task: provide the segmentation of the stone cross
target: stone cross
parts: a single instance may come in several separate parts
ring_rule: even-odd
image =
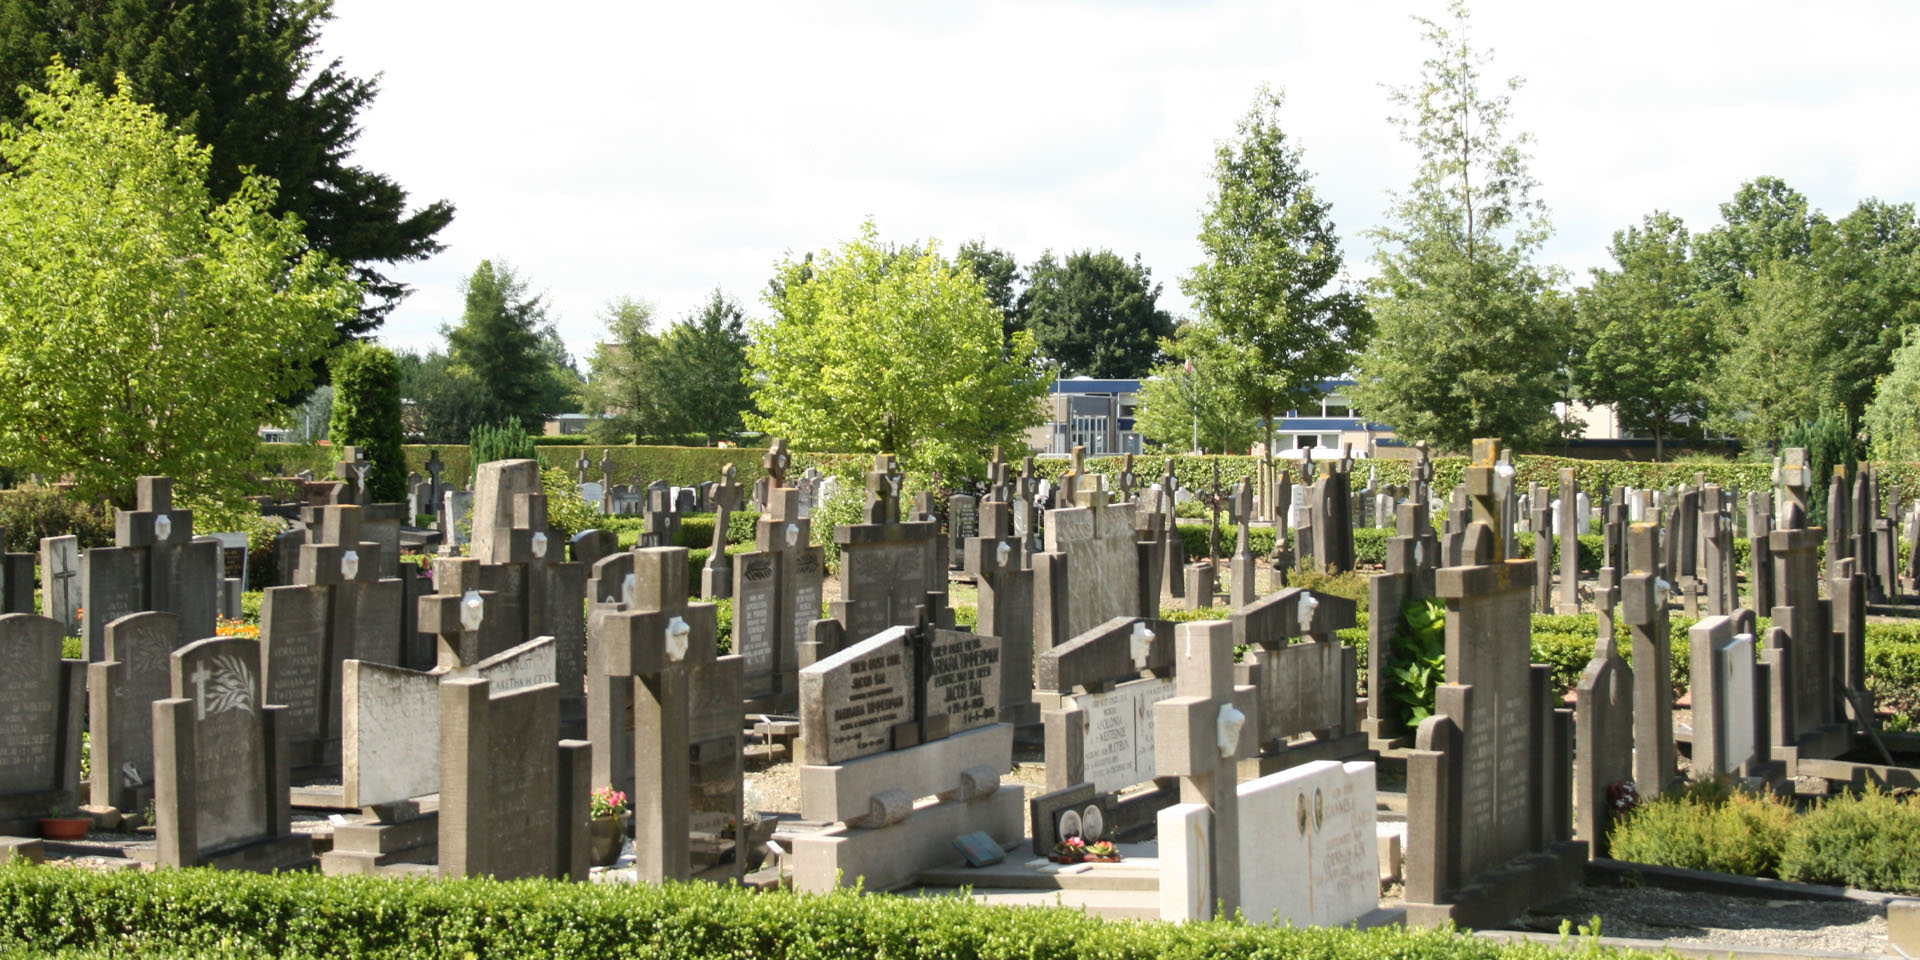
[[[1785,449],[1781,455],[1775,458],[1773,481],[1778,489],[1777,506],[1779,512],[1778,519],[1784,521],[1790,507],[1797,507],[1802,518],[1809,513],[1808,492],[1811,485],[1811,472],[1805,448],[1794,447]],[[1776,525],[1783,529],[1787,528],[1787,523],[1781,522]]]
[[[1070,469],[1060,478],[1061,505],[1070,506],[1078,505],[1078,497],[1082,484],[1086,480],[1085,447],[1077,444],[1072,448]]]
[[[626,611],[604,614],[598,621],[604,668],[610,676],[632,679],[634,766],[636,789],[632,790],[636,867],[640,881],[652,883],[688,879],[692,873],[689,835],[691,670],[697,664],[715,659],[716,609],[711,603],[688,604],[686,584],[687,564],[685,547],[639,549],[634,556],[634,584]]]
[[[429,498],[428,503],[432,505],[437,513],[441,499],[441,484],[440,477],[445,465],[438,456],[437,448],[430,449],[430,455],[425,465],[430,481]]]
[[[1535,569],[1534,598],[1536,613],[1553,613],[1551,592],[1554,534],[1552,524],[1553,512],[1544,488],[1535,483],[1531,488],[1529,498]],[[1496,539],[1504,541],[1495,526]]]
[[[1633,524],[1628,536],[1629,572],[1621,581],[1621,617],[1630,630],[1635,674],[1645,680],[1634,685],[1634,781],[1644,796],[1656,796],[1676,777],[1677,763],[1673,740],[1672,697],[1665,679],[1671,676],[1670,661],[1668,602],[1670,586],[1656,570],[1660,529],[1656,523]]]
[[[1237,527],[1236,545],[1231,559],[1229,592],[1230,604],[1237,609],[1252,602],[1257,594],[1254,557],[1250,547],[1250,524],[1254,509],[1254,492],[1249,480],[1243,477],[1234,488],[1228,502],[1230,517]]]
[[[868,502],[865,508],[865,522],[871,524],[892,524],[900,522],[900,501],[902,484],[904,477],[891,454],[880,453],[875,456],[873,467],[866,475],[866,490]]]
[[[791,457],[787,450],[785,438],[775,438],[763,458],[763,466],[771,482],[771,487],[776,489],[786,486],[786,475],[791,465]]]
[[[136,510],[115,512],[115,547],[88,549],[82,569],[82,601],[89,662],[104,659],[104,624],[130,613],[161,609],[180,615],[182,636],[212,637],[215,623],[219,545],[211,540],[195,543],[192,511],[173,508],[171,479],[147,475],[136,480]]]
[[[1184,575],[1186,556],[1184,542],[1178,532],[1177,510],[1178,500],[1176,495],[1181,486],[1175,472],[1175,456],[1169,455],[1166,460],[1161,486],[1162,508],[1164,518],[1166,535],[1160,538],[1161,547],[1164,552],[1161,563],[1166,579],[1166,589],[1173,598],[1183,598],[1186,594]]]
[[[615,498],[612,480],[612,473],[614,464],[609,451],[603,448],[603,455],[600,461],[602,498],[601,503],[601,512],[606,515],[612,515],[615,510]]]
[[[1133,492],[1137,484],[1137,479],[1133,469],[1133,454],[1129,452],[1123,455],[1122,466],[1117,479],[1123,502],[1132,502],[1134,498]]]
[[[701,596],[706,600],[731,597],[731,569],[725,551],[731,514],[740,503],[743,490],[736,478],[736,466],[728,462],[722,469],[720,482],[713,487],[710,495],[715,508],[715,527],[709,555],[703,568]]]
[[[1012,496],[1008,467],[1003,457],[1002,447],[995,445],[993,449],[993,457],[989,464],[989,488],[986,499],[1003,503],[1009,503]]]
[[[582,484],[587,483],[588,472],[592,464],[592,462],[585,452],[583,451],[576,460],[574,464],[576,471],[576,482]]]
[[[437,638],[437,668],[444,670],[473,665],[484,659],[482,632],[496,593],[479,589],[481,563],[478,559],[449,557],[436,559],[434,582],[438,593],[420,597],[418,611],[418,629]]]
[[[1578,493],[1574,469],[1562,467],[1559,471],[1559,495],[1560,501],[1558,535],[1560,544],[1558,597],[1554,612],[1562,614],[1579,614],[1578,585],[1579,574],[1578,555],[1578,512],[1575,507]]]
[[[1230,915],[1240,904],[1240,825],[1238,815],[1237,770],[1240,761],[1255,754],[1258,725],[1254,687],[1233,684],[1234,631],[1229,621],[1181,623],[1175,630],[1177,696],[1154,704],[1156,774],[1179,779],[1181,803],[1159,812],[1162,872],[1162,919],[1207,919],[1217,907]]]

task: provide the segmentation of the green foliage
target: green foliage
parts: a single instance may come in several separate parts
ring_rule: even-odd
[[[1920,806],[1912,795],[1894,796],[1871,784],[1863,794],[1830,799],[1810,811],[1795,823],[1780,858],[1779,874],[1782,879],[1860,889],[1920,894],[1920,859],[1913,855],[1920,846]]]
[[[1156,304],[1161,290],[1137,254],[1131,264],[1109,250],[1081,250],[1058,261],[1049,250],[1026,269],[1027,288],[1018,299],[1023,329],[1032,333],[1041,355],[1068,375],[1086,375],[1098,378],[1136,378],[1145,376],[1159,358],[1161,341],[1174,333],[1173,318]]]
[[[1797,828],[1793,806],[1771,795],[1731,791],[1724,781],[1695,785],[1686,790],[1644,804],[1614,825],[1609,840],[1612,857],[1625,861],[1750,876],[1777,876],[1789,834]]]
[[[114,541],[114,518],[105,504],[84,501],[48,486],[33,485],[0,492],[0,529],[6,533],[5,550],[12,552],[37,552],[41,538],[71,535],[78,537],[80,548],[112,546]]]
[[[1219,336],[1206,322],[1186,323],[1165,347],[1172,360],[1155,369],[1152,376],[1141,383],[1134,427],[1147,439],[1169,450],[1197,449],[1221,454],[1248,449],[1260,435],[1259,423],[1247,411],[1231,380],[1230,357],[1215,346]]]
[[[1372,326],[1364,301],[1341,280],[1343,260],[1329,206],[1313,190],[1300,147],[1290,143],[1280,122],[1283,95],[1262,86],[1251,109],[1238,121],[1235,138],[1216,144],[1212,191],[1198,237],[1206,256],[1181,283],[1207,332],[1181,356],[1192,357],[1227,389],[1242,420],[1257,419],[1268,428],[1267,447],[1272,449],[1271,424],[1288,410],[1307,407],[1318,397],[1318,383],[1346,375]],[[1222,443],[1212,448],[1223,451],[1243,447]]]
[[[278,412],[277,398],[311,386],[309,364],[323,357],[337,323],[347,323],[360,299],[342,266],[310,248],[297,219],[272,217],[273,184],[259,177],[244,179],[225,202],[216,203],[207,186],[209,151],[166,129],[162,118],[124,91],[109,96],[57,63],[47,70],[49,92],[28,95],[29,126],[0,129],[0,135],[0,301],[0,462],[49,476],[71,475],[83,499],[107,498],[130,505],[135,476],[171,475],[181,487],[232,499],[247,491],[256,428]]]
[[[1401,722],[1409,729],[1415,728],[1434,712],[1436,687],[1445,678],[1445,604],[1437,598],[1410,600],[1402,608],[1404,630],[1396,632],[1390,642],[1393,657],[1392,669],[1388,671],[1386,696],[1399,709]]]
[[[1920,338],[1900,348],[1893,355],[1891,373],[1879,380],[1873,399],[1866,411],[1864,424],[1870,437],[1873,458],[1881,460],[1920,461]]]
[[[1612,404],[1624,426],[1653,434],[1656,459],[1663,458],[1667,439],[1696,439],[1706,414],[1706,384],[1720,353],[1713,332],[1716,315],[1700,303],[1696,270],[1690,259],[1691,239],[1680,218],[1659,210],[1643,219],[1642,225],[1616,232],[1609,249],[1618,269],[1593,269],[1593,283],[1578,294],[1575,383],[1579,396],[1588,402]]]
[[[405,465],[402,450],[402,434],[399,360],[392,351],[376,344],[352,342],[341,348],[332,365],[334,393],[329,429],[332,444],[360,446],[371,464],[366,483],[371,502],[386,503],[403,501],[407,498]]]
[[[469,448],[471,460],[472,477],[477,478],[477,468],[481,464],[503,460],[537,458],[535,447],[518,417],[510,417],[505,422],[495,426],[478,426],[473,429]]]
[[[578,486],[565,470],[557,467],[547,467],[542,470],[542,485],[546,498],[548,523],[557,542],[549,543],[549,557],[556,557],[571,537],[581,532],[601,525],[602,516],[598,512],[599,504],[590,504],[578,494]]]
[[[1209,557],[1212,532],[1212,523],[1181,523],[1176,524],[1187,555],[1193,561]],[[1251,527],[1249,531],[1249,546],[1255,557],[1264,557],[1272,553],[1275,533],[1272,527]],[[1220,551],[1222,559],[1229,558],[1235,548],[1237,533],[1236,528],[1226,520],[1223,514],[1220,530]]]
[[[456,389],[463,391],[466,424],[500,423],[512,417],[531,424],[541,424],[547,415],[569,409],[579,375],[573,371],[541,295],[530,294],[526,281],[511,267],[484,260],[462,284],[465,302],[461,325],[442,329],[447,338],[449,370]]]
[[[1811,476],[1808,521],[1810,525],[1822,525],[1826,522],[1827,496],[1836,467],[1845,467],[1851,477],[1858,462],[1859,445],[1853,432],[1840,414],[1828,413],[1809,421],[1791,424],[1786,428],[1781,446],[1806,448]]]
[[[550,957],[556,960],[604,960],[615,957],[941,957],[1019,960],[1244,960],[1291,957],[1355,960],[1408,957],[1454,960],[1542,960],[1562,953],[1549,944],[1504,944],[1448,931],[1279,927],[1236,920],[1180,924],[1107,921],[1076,910],[1040,910],[982,906],[962,897],[897,897],[846,890],[823,896],[705,883],[591,884],[473,879],[400,882],[376,878],[202,870],[122,871],[60,870],[15,863],[0,870],[0,951],[36,954],[98,950],[98,956],[335,957]]]
[[[1464,3],[1454,0],[1447,26],[1422,18],[1423,36],[1433,50],[1418,85],[1393,90],[1402,139],[1418,148],[1422,164],[1409,190],[1397,195],[1391,224],[1369,232],[1379,245],[1369,304],[1378,328],[1361,361],[1358,383],[1347,393],[1368,419],[1393,424],[1402,439],[1428,439],[1444,450],[1466,450],[1476,437],[1498,437],[1519,449],[1541,444],[1559,431],[1551,405],[1561,397],[1568,325],[1554,288],[1558,274],[1532,262],[1551,230],[1526,165],[1528,135],[1508,136],[1510,94],[1487,95],[1480,86],[1490,55],[1471,46]]]
[[[607,304],[602,313],[608,337],[596,347],[583,403],[588,410],[606,410],[612,415],[591,425],[596,442],[634,438],[681,441],[693,436],[731,438],[742,429],[741,413],[752,405],[745,379],[745,317],[739,306],[716,289],[707,304],[658,335],[651,332],[652,309],[649,304],[624,297]]]
[[[168,125],[211,149],[214,161],[201,178],[217,201],[249,194],[255,177],[278,184],[264,206],[277,218],[291,216],[304,225],[306,240],[331,260],[348,265],[367,296],[360,309],[332,317],[339,336],[366,336],[407,292],[406,286],[382,273],[385,265],[419,260],[441,251],[435,236],[453,219],[454,207],[443,200],[409,211],[407,193],[394,179],[353,163],[359,115],[377,96],[377,80],[354,77],[319,51],[320,31],[333,17],[331,0],[241,0],[185,4],[162,0],[119,0],[109,5],[71,0],[6,0],[0,3],[0,118],[23,120],[29,111],[21,85],[43,86],[40,70],[57,54],[83,79],[105,90],[124,73],[135,96],[165,117]],[[301,360],[325,362],[325,355],[301,354]]]
[[[984,288],[989,301],[1002,315],[1003,335],[1006,342],[1011,344],[1013,332],[1026,328],[1019,308],[1016,287],[1024,284],[1025,277],[1012,254],[1004,249],[987,247],[983,240],[970,240],[958,248],[955,257],[956,263],[972,272]]]
[[[852,485],[843,483],[832,496],[813,509],[811,519],[811,537],[813,544],[823,547],[826,565],[836,570],[839,565],[839,547],[833,538],[836,525],[863,523],[864,488],[857,489]],[[752,535],[750,531],[747,539],[751,540]]]
[[[1031,336],[1018,332],[1003,345],[1003,319],[972,272],[946,263],[933,244],[907,255],[884,250],[870,221],[855,240],[802,261],[783,260],[767,300],[774,319],[755,325],[748,353],[759,412],[746,415],[748,428],[788,439],[796,448],[896,454],[905,470],[959,476],[981,472],[984,452],[995,443],[1017,451],[1027,428],[1041,422],[1039,399],[1047,389]]]
[[[1826,362],[1820,325],[1829,307],[1812,266],[1800,262],[1778,261],[1765,264],[1758,276],[1742,284],[1743,295],[1725,310],[1717,322],[1728,330],[1730,348],[1718,359],[1713,380],[1714,425],[1738,437],[1750,449],[1763,450],[1796,445],[1789,436],[1795,424],[1816,419],[1828,408],[1825,400],[1833,394],[1832,372]]]

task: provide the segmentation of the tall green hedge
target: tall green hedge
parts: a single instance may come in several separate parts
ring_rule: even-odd
[[[328,433],[335,444],[360,446],[371,464],[366,481],[370,502],[396,502],[406,500],[406,466],[402,451],[400,368],[397,356],[384,346],[367,343],[349,343],[336,356],[331,365],[334,395]],[[326,476],[331,472],[322,468],[315,475]]]
[[[1499,943],[1457,933],[1389,927],[1370,931],[1260,926],[1229,920],[1184,925],[1103,921],[1077,910],[989,907],[956,898],[913,898],[843,892],[818,896],[705,884],[571,884],[542,881],[441,880],[421,881],[184,870],[98,872],[28,866],[0,867],[0,952],[97,951],[99,955],[493,958],[541,957],[580,960],[764,957],[964,958],[1038,960],[1238,960],[1242,958],[1357,960],[1420,957],[1436,960],[1532,960],[1565,955],[1552,945]]]

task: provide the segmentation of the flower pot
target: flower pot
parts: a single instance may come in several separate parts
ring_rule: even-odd
[[[1084,862],[1113,863],[1121,862],[1122,858],[1119,854],[1104,856],[1093,855],[1089,854],[1084,858]]]
[[[39,819],[42,834],[45,839],[60,840],[75,840],[84,839],[92,824],[91,818],[83,817],[74,818],[60,817],[51,817]]]
[[[590,822],[590,853],[592,864],[599,866],[613,865],[618,859],[625,839],[622,818],[618,816],[594,817]]]
[[[1053,854],[1048,857],[1052,862],[1069,865],[1081,862],[1085,857],[1075,854],[1067,855],[1057,854]]]

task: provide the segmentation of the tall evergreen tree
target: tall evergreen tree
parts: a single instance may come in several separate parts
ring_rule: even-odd
[[[1396,195],[1389,225],[1373,230],[1380,273],[1371,286],[1370,308],[1378,325],[1351,396],[1360,414],[1393,426],[1401,437],[1431,440],[1445,450],[1467,450],[1475,437],[1498,437],[1520,447],[1543,444],[1559,431],[1552,407],[1563,394],[1566,341],[1565,305],[1553,288],[1558,274],[1532,262],[1551,230],[1543,204],[1532,196],[1536,183],[1527,169],[1527,134],[1509,135],[1510,94],[1522,81],[1511,78],[1497,96],[1482,91],[1483,71],[1492,57],[1471,44],[1465,3],[1453,0],[1448,25],[1417,17],[1435,54],[1424,63],[1421,83],[1392,91],[1402,138],[1419,149],[1421,166],[1409,189]]]
[[[47,62],[57,54],[84,79],[111,90],[117,74],[126,74],[136,98],[151,104],[176,127],[212,149],[208,180],[216,201],[232,196],[245,182],[244,168],[278,182],[273,211],[298,215],[309,243],[349,266],[367,294],[360,313],[337,326],[339,335],[363,336],[373,331],[408,289],[385,274],[389,265],[422,259],[443,249],[435,237],[452,219],[454,207],[444,200],[409,210],[407,192],[390,177],[351,163],[357,116],[377,96],[377,80],[350,76],[339,60],[318,62],[319,31],[333,17],[331,0],[0,0],[0,119],[23,120],[22,86],[43,87]]]
[[[443,330],[448,340],[450,365],[471,392],[469,425],[498,424],[515,416],[535,433],[547,414],[561,411],[550,406],[551,355],[542,338],[551,325],[541,296],[529,294],[524,280],[510,267],[484,260],[463,284],[465,307],[461,325]]]
[[[376,344],[354,342],[345,345],[333,362],[334,396],[328,433],[334,444],[359,446],[371,464],[366,483],[371,502],[391,503],[405,500],[407,470],[402,447],[401,380],[400,361],[390,349]]]

